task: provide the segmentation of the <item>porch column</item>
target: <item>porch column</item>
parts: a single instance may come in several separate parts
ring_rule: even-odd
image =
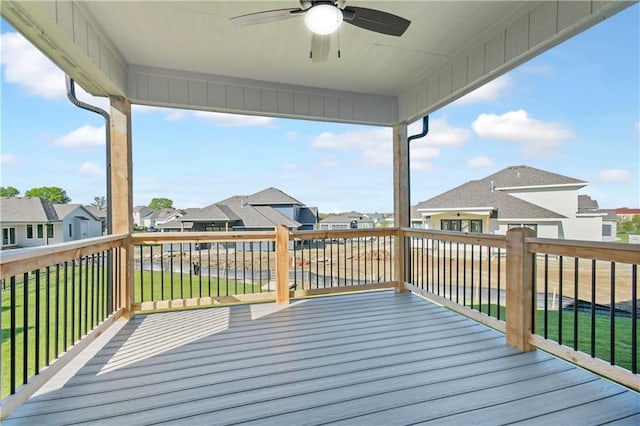
[[[526,227],[508,229],[506,236],[506,309],[507,313],[506,326],[506,343],[524,352],[532,351],[536,349],[529,341],[529,336],[535,332],[535,325],[533,301],[533,274],[534,262],[532,256],[528,253],[525,238],[536,237],[536,232]]]
[[[408,148],[407,123],[400,123],[393,126],[393,153],[394,187],[394,223],[397,228],[408,227],[409,225],[410,208],[409,203],[409,161]],[[405,291],[404,283],[406,280],[407,264],[405,255],[406,251],[406,245],[404,239],[398,233],[395,243],[395,278],[397,285],[396,290],[400,292]]]
[[[122,97],[112,96],[110,100],[111,108],[110,133],[110,168],[111,197],[110,203],[112,219],[112,233],[131,235],[133,228],[132,173],[131,115],[131,102]],[[120,277],[120,305],[124,310],[124,318],[132,318],[134,314],[132,309],[133,299],[133,249],[128,243],[122,251],[119,273]]]

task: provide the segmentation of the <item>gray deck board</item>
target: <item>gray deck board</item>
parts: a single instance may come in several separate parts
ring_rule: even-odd
[[[305,424],[386,425],[430,422],[445,424],[500,424],[518,422],[530,424],[599,424],[603,423],[632,424],[640,415],[640,395],[540,351],[523,354],[505,345],[503,335],[414,295],[387,291],[295,301],[287,308],[270,305],[248,305],[136,316],[62,387],[31,398],[2,424],[10,425],[125,424]]]

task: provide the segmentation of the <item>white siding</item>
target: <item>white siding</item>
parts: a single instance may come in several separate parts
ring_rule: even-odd
[[[569,218],[574,218],[577,212],[578,206],[578,189],[555,189],[549,188],[544,190],[504,191],[513,196],[552,211],[560,214]]]
[[[565,239],[569,239],[591,241],[602,241],[602,217],[580,217],[573,220],[565,221]]]

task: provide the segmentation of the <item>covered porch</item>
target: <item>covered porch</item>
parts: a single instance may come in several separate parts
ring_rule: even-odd
[[[638,369],[637,286],[640,246],[541,239],[527,229],[514,229],[504,236],[409,229],[410,191],[408,125],[628,6],[630,2],[368,2],[364,5],[410,18],[412,32],[393,45],[364,31],[350,41],[360,52],[319,66],[304,61],[310,40],[292,36],[292,24],[259,27],[252,32],[232,27],[228,19],[255,11],[288,7],[279,2],[36,2],[2,1],[2,16],[89,93],[109,98],[107,158],[108,236],[1,255],[3,294],[3,395],[1,418],[9,424],[58,423],[236,423],[251,422],[405,424],[421,422],[462,423],[554,422],[637,423],[640,412]],[[273,232],[227,232],[133,233],[132,104],[384,126],[393,128],[394,229],[292,232],[279,225]],[[260,248],[265,241],[276,250],[265,255]],[[172,313],[164,310],[191,307],[206,308]],[[265,39],[273,49],[260,49],[256,41]],[[616,308],[620,301],[630,304],[626,311]]]

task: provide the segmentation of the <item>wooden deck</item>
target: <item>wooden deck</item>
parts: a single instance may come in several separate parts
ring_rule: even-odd
[[[3,424],[10,425],[101,424],[127,425],[165,423],[202,425],[247,423],[261,425],[345,424],[390,425],[428,422],[461,425],[521,423],[532,424],[576,425],[609,423],[640,424],[640,395],[542,352],[520,353],[505,345],[503,335],[412,294],[387,291],[295,301],[287,307],[270,304],[237,306],[135,316],[65,382],[64,374],[14,412]]]

